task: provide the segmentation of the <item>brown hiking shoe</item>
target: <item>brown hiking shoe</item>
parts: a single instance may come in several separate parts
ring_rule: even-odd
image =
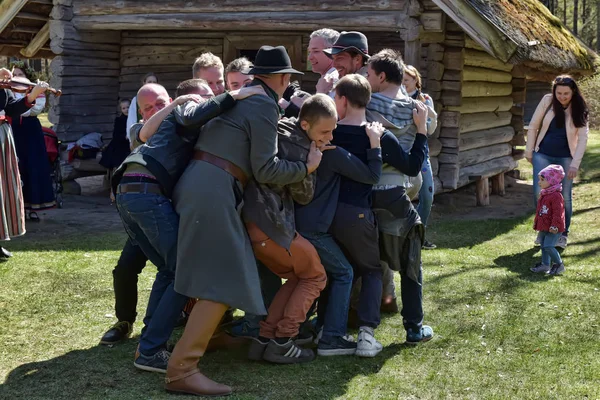
[[[291,339],[284,344],[278,344],[275,340],[271,340],[267,346],[263,355],[263,359],[270,362],[278,364],[291,364],[309,362],[315,360],[315,355],[313,351],[309,349],[305,349],[298,347]]]

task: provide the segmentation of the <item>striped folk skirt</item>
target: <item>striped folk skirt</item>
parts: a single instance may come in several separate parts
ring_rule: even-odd
[[[25,217],[23,197],[21,182],[14,142],[10,126],[8,123],[0,123],[0,240],[10,240],[11,237],[16,237],[25,234]]]

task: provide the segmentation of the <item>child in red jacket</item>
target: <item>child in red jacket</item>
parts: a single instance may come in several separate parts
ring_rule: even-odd
[[[560,255],[555,247],[560,236],[565,229],[565,216],[564,199],[562,195],[562,181],[565,175],[563,167],[559,165],[552,164],[540,171],[539,176],[539,184],[541,191],[538,202],[534,224],[534,230],[539,231],[541,238],[542,262],[529,269],[537,273],[546,273],[550,275],[561,275],[565,268]]]

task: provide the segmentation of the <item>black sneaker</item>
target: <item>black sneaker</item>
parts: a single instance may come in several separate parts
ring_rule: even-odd
[[[146,356],[141,353],[137,352],[136,354],[136,358],[134,362],[134,366],[139,369],[146,371],[162,373],[166,373],[168,362],[171,354],[166,350],[160,350],[160,351],[151,356]]]
[[[275,340],[271,340],[268,344],[263,355],[263,359],[270,362],[278,364],[293,364],[313,361],[315,359],[315,355],[313,351],[309,349],[305,349],[298,347],[291,338],[286,343],[282,344],[277,343]]]
[[[423,245],[422,243],[422,248],[426,250],[432,250],[438,247],[436,245],[432,243],[427,240],[424,240]]]
[[[248,352],[248,359],[255,361],[262,361],[265,350],[270,341],[270,340],[266,339],[256,338],[251,338],[251,340]]]
[[[113,345],[127,338],[131,335],[132,331],[132,323],[125,321],[119,321],[104,334],[100,341],[100,344],[105,345]]]
[[[345,337],[320,338],[317,350],[317,354],[321,356],[353,355],[356,353],[357,346],[356,342],[347,340],[348,336]]]

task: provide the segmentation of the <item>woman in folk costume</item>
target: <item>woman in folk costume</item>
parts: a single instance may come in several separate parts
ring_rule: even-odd
[[[37,97],[45,91],[48,86],[46,82],[39,82],[28,95],[18,100],[14,96],[9,90],[0,89],[0,112],[4,113],[0,118],[0,240],[8,240],[12,237],[20,236],[25,233],[25,217],[20,175],[12,132],[8,118],[18,118],[35,104]],[[8,70],[3,68],[0,71],[0,80],[11,79],[13,74]],[[6,258],[10,257],[11,253],[0,247],[0,257]]]
[[[41,93],[33,106],[19,117],[12,118],[11,124],[21,177],[25,211],[27,210],[29,219],[35,222],[40,221],[36,211],[55,207],[55,197],[52,184],[50,166],[48,159],[42,126],[37,116],[42,112],[46,104],[45,94]],[[30,70],[23,62],[13,64],[12,75],[16,78],[25,78],[32,81],[34,71]],[[18,100],[26,95],[21,93],[14,93]]]

